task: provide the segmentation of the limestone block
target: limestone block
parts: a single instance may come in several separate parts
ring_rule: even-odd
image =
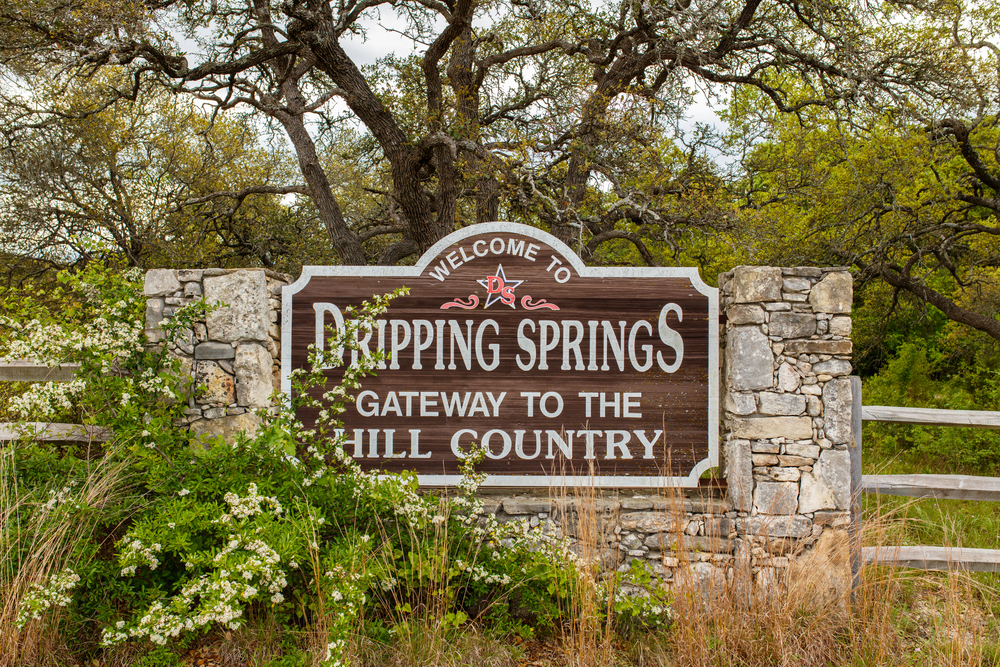
[[[850,313],[853,299],[853,278],[848,272],[835,272],[827,274],[818,284],[814,285],[809,295],[809,302],[815,312],[832,313]]]
[[[630,498],[626,497],[620,499],[621,508],[627,510],[639,510],[650,509],[654,507],[654,502],[652,498],[637,496]]]
[[[814,517],[814,524],[822,526],[844,527],[851,525],[851,514],[847,511],[824,510],[815,512]]]
[[[804,354],[850,355],[852,351],[852,342],[849,340],[796,340],[787,342],[784,350],[786,355],[793,356]]]
[[[545,498],[508,498],[503,501],[503,509],[507,514],[518,515],[545,513],[551,512],[552,506],[552,501]]]
[[[733,305],[726,312],[728,322],[733,325],[756,324],[762,324],[765,320],[764,311],[760,306],[752,305]]]
[[[828,381],[823,390],[824,418],[824,428],[826,437],[834,444],[842,444],[850,442],[852,433],[851,422],[851,415],[853,405],[850,379],[844,378]]]
[[[778,457],[776,454],[766,453],[754,453],[750,456],[754,467],[774,466],[778,464]]]
[[[633,550],[642,546],[643,540],[638,536],[634,534],[629,534],[622,538],[619,544],[619,549],[628,550]]]
[[[727,392],[725,402],[725,409],[729,412],[739,415],[746,415],[751,414],[756,411],[756,403],[753,394],[747,393],[743,393]]]
[[[731,430],[734,437],[749,440],[782,437],[791,440],[799,440],[812,438],[812,419],[806,416],[802,417],[769,417],[747,418],[732,418],[731,423]]]
[[[181,289],[181,285],[177,278],[175,270],[166,269],[154,269],[149,271],[145,274],[144,293],[145,297],[160,297],[170,295]]]
[[[199,269],[181,269],[176,272],[178,280],[182,282],[199,282],[202,280],[204,271]]]
[[[499,509],[502,502],[502,499],[488,497],[482,498],[483,508],[481,515],[489,515],[487,514],[495,515]]]
[[[145,323],[145,328],[150,329],[158,328],[164,317],[165,300],[162,298],[150,298],[146,300]]]
[[[826,374],[834,377],[848,375],[852,372],[852,367],[851,363],[845,360],[833,359],[827,361],[818,363],[813,366],[813,371],[818,374]]]
[[[234,366],[236,378],[237,403],[242,407],[256,408],[269,407],[273,384],[271,375],[272,360],[270,355],[263,346],[253,343],[240,344],[236,349]]]
[[[197,298],[202,296],[203,292],[202,287],[200,283],[194,282],[190,282],[185,284],[183,293],[185,297],[193,298]]]
[[[795,515],[798,504],[798,484],[793,482],[759,482],[756,487],[754,495],[754,506],[757,513],[773,515]]]
[[[701,496],[683,498],[683,503],[684,511],[692,513],[723,514],[733,510],[732,505],[727,500]],[[674,507],[676,503],[675,499],[668,497],[662,500],[667,507]]]
[[[833,335],[842,336],[850,336],[852,332],[852,319],[848,316],[834,316],[829,321],[829,333]]]
[[[821,269],[817,267],[805,266],[801,266],[799,267],[783,267],[782,272],[784,276],[796,276],[817,278],[821,277],[823,273]]]
[[[731,521],[729,517],[723,516],[717,516],[706,518],[705,525],[705,534],[710,539],[729,536],[731,528]]]
[[[810,289],[811,283],[807,278],[795,277],[788,278],[784,278],[783,283],[783,290],[793,292],[805,292]]]
[[[789,455],[778,455],[778,465],[782,467],[800,467],[813,465],[814,459],[805,457]]]
[[[800,415],[806,412],[806,401],[805,396],[797,394],[783,393],[762,392],[759,396],[760,405],[759,409],[762,414],[773,415]]]
[[[727,339],[726,359],[727,379],[731,388],[738,391],[771,388],[773,380],[773,356],[768,338],[755,327],[735,327],[729,333]]]
[[[647,536],[643,544],[649,548],[663,551],[686,550],[715,553],[732,553],[736,547],[734,541],[718,537],[678,535],[669,533],[658,533]]]
[[[746,266],[739,266],[734,269],[731,289],[735,303],[741,303],[767,301],[781,301],[782,277],[780,268],[774,267]]]
[[[796,482],[800,479],[802,472],[798,467],[783,467],[773,466],[767,472],[768,478],[774,481],[790,482]]]
[[[265,274],[262,270],[243,270],[220,276],[206,277],[204,281],[206,301],[210,304],[225,304],[207,316],[207,325],[209,337],[215,340],[225,342],[266,341],[268,337],[269,313]]]
[[[817,459],[820,455],[821,449],[818,445],[816,445],[789,443],[785,445],[785,454],[795,456]]]
[[[196,359],[203,360],[217,360],[234,359],[236,354],[235,348],[231,344],[210,341],[196,345],[194,353]]]
[[[726,576],[724,571],[719,567],[707,562],[697,562],[690,565],[688,569],[690,574],[696,580],[698,588],[706,594],[718,594],[726,587]],[[684,574],[678,573],[678,578]]]
[[[801,379],[800,374],[794,365],[785,362],[779,367],[778,376],[778,388],[786,392],[793,392],[797,390],[801,384]]]
[[[746,440],[732,439],[725,444],[725,475],[728,485],[728,497],[737,511],[749,512],[752,504],[753,481],[750,442]]]
[[[774,313],[768,323],[770,335],[785,338],[806,338],[816,333],[816,319],[814,315],[802,313]]]
[[[801,538],[810,534],[812,530],[812,522],[806,517],[800,515],[780,516],[757,515],[752,517],[738,518],[737,523],[738,531],[745,534],[782,538],[786,537],[795,538]]]
[[[194,332],[190,329],[176,331],[176,337],[174,343],[177,349],[181,350],[187,356],[193,355],[194,351]]]
[[[191,424],[190,429],[191,433],[203,440],[221,437],[225,442],[229,442],[236,438],[238,434],[245,433],[247,437],[253,437],[257,432],[260,426],[260,418],[251,412],[237,415],[222,417],[215,419],[202,419]]]
[[[621,515],[620,525],[623,530],[633,530],[646,533],[669,532],[682,532],[684,525],[684,519],[667,512],[633,512]]]
[[[816,395],[809,395],[807,398],[807,413],[811,416],[818,417],[823,415],[823,405],[821,400]]]
[[[207,404],[214,403],[223,403],[227,405],[235,401],[235,387],[234,378],[226,372],[215,361],[197,361],[196,366],[196,384],[201,392],[197,398],[199,402]]]
[[[850,456],[849,451],[828,449],[822,452],[811,473],[803,473],[800,483],[799,504],[799,512],[810,513],[822,510],[845,510],[849,508],[851,495]]]
[[[850,539],[847,531],[842,529],[827,529],[821,535],[814,547],[793,562],[789,574],[789,581],[795,582],[798,595],[818,606],[835,608],[846,614],[848,602],[851,598],[852,577]]]

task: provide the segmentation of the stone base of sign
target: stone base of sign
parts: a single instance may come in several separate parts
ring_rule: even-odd
[[[147,272],[145,281],[146,311],[146,335],[152,345],[164,339],[162,324],[172,319],[178,310],[204,297],[208,304],[215,307],[204,320],[194,322],[192,327],[181,332],[168,352],[181,361],[182,372],[190,377],[195,387],[184,418],[193,433],[208,439],[220,437],[227,440],[239,433],[255,434],[260,421],[253,411],[271,406],[271,393],[280,388],[281,306],[281,288],[293,281],[290,276],[260,269],[220,269],[186,270],[157,269]]]
[[[690,574],[707,585],[732,582],[738,571],[748,571],[760,586],[773,586],[787,577],[809,576],[822,600],[843,600],[851,585],[847,527],[851,524],[850,459],[847,447],[851,436],[851,326],[852,278],[845,269],[740,267],[720,276],[723,363],[721,433],[725,490],[681,489],[657,494],[649,492],[548,490],[483,492],[485,508],[501,522],[522,521],[554,538],[568,538],[579,550],[600,561],[605,571],[625,571],[639,558],[668,584]],[[261,270],[151,270],[146,277],[147,335],[153,344],[162,339],[160,325],[182,307],[204,295],[210,303],[227,303],[193,326],[171,349],[198,388],[184,418],[194,433],[231,439],[237,432],[253,433],[259,424],[253,410],[269,406],[270,391],[279,387],[281,287],[293,281],[289,276]]]
[[[850,562],[843,554],[847,551],[847,527],[851,522],[851,486],[849,444],[851,436],[851,332],[852,276],[844,269],[754,267],[742,266],[720,276],[723,362],[722,438],[725,460],[724,468],[733,518],[731,537],[735,541],[737,558],[744,558],[755,576],[771,580],[782,570],[810,562],[812,573],[820,577],[816,590],[826,596],[832,589],[844,595],[850,587]]]

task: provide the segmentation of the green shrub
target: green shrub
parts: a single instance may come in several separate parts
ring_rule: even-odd
[[[1000,371],[985,364],[966,363],[956,367],[941,353],[931,349],[923,341],[905,343],[899,347],[897,354],[877,375],[865,381],[863,389],[863,404],[962,410],[1000,410]],[[1000,433],[984,429],[869,423],[864,426],[863,446],[868,460],[881,461],[897,459],[900,464],[924,472],[964,472],[983,475],[1000,475]]]

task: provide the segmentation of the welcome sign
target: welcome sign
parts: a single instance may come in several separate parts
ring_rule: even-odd
[[[343,416],[345,448],[363,468],[390,471],[415,470],[422,485],[452,485],[459,480],[459,459],[475,443],[489,448],[482,466],[489,486],[536,486],[587,484],[605,487],[696,486],[701,473],[718,464],[718,294],[691,268],[588,268],[561,240],[534,228],[509,222],[472,225],[443,238],[411,267],[305,267],[300,279],[283,290],[282,349],[282,390],[290,392],[290,371],[308,366],[308,346],[327,347],[326,327],[343,327],[347,307],[406,285],[410,294],[396,298],[372,331],[359,333],[361,350],[383,350],[390,356],[374,376],[365,379],[354,403]],[[310,424],[317,416],[302,409],[299,419]],[[339,382],[342,370],[326,370],[332,382]]]

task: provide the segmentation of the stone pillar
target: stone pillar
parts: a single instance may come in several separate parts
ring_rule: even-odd
[[[279,320],[282,287],[293,282],[290,276],[260,269],[221,269],[187,270],[156,269],[146,273],[145,294],[147,298],[146,335],[151,344],[159,343],[163,338],[161,324],[173,317],[177,310],[203,297],[209,305],[218,306],[207,317],[182,334],[171,348],[170,353],[181,360],[182,372],[190,376],[195,391],[184,414],[191,431],[200,436],[229,438],[240,432],[255,433],[260,421],[254,410],[270,407],[270,394],[280,387],[280,357],[281,335]]]
[[[742,266],[720,276],[721,305],[725,318],[722,335],[724,353],[722,437],[730,500],[738,514],[736,526],[743,554],[759,579],[772,580],[798,556],[818,545],[825,554],[846,549],[846,528],[851,522],[851,467],[848,446],[851,436],[851,308],[854,282],[846,269],[787,268]]]

